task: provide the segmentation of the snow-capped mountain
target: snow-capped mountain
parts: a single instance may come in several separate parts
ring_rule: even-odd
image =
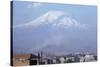
[[[70,52],[80,52],[84,51],[82,52],[89,51],[97,51],[95,50],[96,46],[92,45],[92,46],[90,45],[96,42],[94,38],[97,38],[95,37],[94,36],[92,40],[90,36],[89,36],[91,31],[87,31],[88,29],[87,24],[83,24],[79,22],[79,21],[74,18],[73,18],[65,12],[61,11],[52,10],[47,12],[42,15],[41,15],[35,19],[29,22],[15,26],[14,27],[13,34],[14,32],[13,38],[14,36],[14,44],[17,44],[13,46],[16,48],[18,46],[19,48],[19,46],[23,48],[27,48],[35,50],[39,51],[38,50],[42,51],[40,50],[46,51],[51,53],[54,52],[52,53],[57,53],[61,52],[59,53],[65,52],[63,53]],[[79,30],[80,29],[79,31],[78,29],[77,31],[77,27]],[[82,29],[83,29],[85,30],[81,30]],[[89,40],[86,40],[87,39]],[[92,41],[93,40],[95,41]]]
[[[53,26],[62,27],[67,28],[71,27],[82,28],[86,28],[86,24],[82,24],[75,19],[70,16],[65,12],[61,11],[60,11],[53,10],[49,11],[42,15],[31,21],[24,24],[21,24],[14,27],[36,27],[47,24],[51,24]]]

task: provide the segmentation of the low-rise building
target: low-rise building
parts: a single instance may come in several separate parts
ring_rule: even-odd
[[[95,61],[94,56],[92,55],[87,54],[86,56],[85,54],[84,61],[86,62]]]
[[[30,54],[17,54],[13,56],[13,66],[26,66],[30,64],[29,62]]]
[[[40,63],[40,57],[33,54],[17,54],[13,56],[13,66],[22,66],[35,65],[39,65]]]

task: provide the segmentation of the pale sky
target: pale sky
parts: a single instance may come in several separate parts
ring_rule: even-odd
[[[13,6],[13,48],[14,52],[27,52],[29,53],[33,51],[41,51],[59,54],[62,53],[67,53],[84,52],[92,52],[96,53],[97,47],[97,28],[96,30],[97,24],[97,7],[95,6],[78,5],[66,4],[47,3],[45,3],[27,2],[23,1],[14,1]]]

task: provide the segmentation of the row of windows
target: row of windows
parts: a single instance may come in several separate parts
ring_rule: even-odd
[[[28,59],[16,58],[15,60],[18,62],[29,62],[29,59]]]

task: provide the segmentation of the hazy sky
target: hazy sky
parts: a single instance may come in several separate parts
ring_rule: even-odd
[[[96,37],[97,32],[96,28],[97,20],[97,7],[95,6],[78,5],[66,4],[45,3],[28,2],[15,1],[13,4],[13,46],[14,52],[26,52],[41,51],[41,50],[48,53],[48,52],[53,53],[59,54],[62,53],[82,52],[95,52],[96,54],[97,46],[97,37]]]

